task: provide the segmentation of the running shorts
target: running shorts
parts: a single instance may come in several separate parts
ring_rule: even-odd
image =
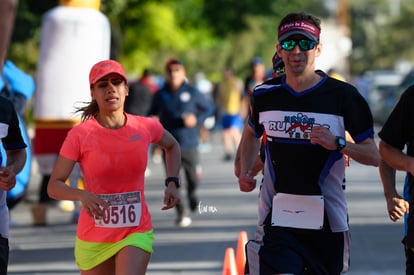
[[[264,226],[263,246],[259,249],[260,267],[260,274],[277,274],[281,273],[300,274],[316,274],[335,275],[347,271],[349,264],[349,232],[333,232],[325,228],[321,230],[302,229],[273,226]]]
[[[242,128],[243,126],[243,122],[239,114],[231,115],[227,114],[223,114],[222,119],[221,117],[222,127],[224,129],[228,129],[233,127],[238,128]]]
[[[0,274],[7,274],[8,261],[9,257],[9,243],[8,239],[3,237],[0,234]]]
[[[81,240],[78,238],[76,238],[75,243],[75,258],[77,266],[82,270],[89,270],[93,268],[107,260],[119,252],[123,248],[127,246],[134,246],[139,248],[149,253],[153,253],[153,245],[154,239],[153,230],[141,233],[134,233],[121,240],[117,242],[108,242],[104,243],[98,242],[89,242]]]

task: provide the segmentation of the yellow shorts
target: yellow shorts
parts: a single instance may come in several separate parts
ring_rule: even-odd
[[[127,246],[134,246],[139,248],[149,253],[153,253],[153,245],[154,239],[153,230],[142,233],[134,233],[119,241],[114,243],[110,242],[105,243],[95,242],[89,242],[81,240],[76,237],[75,244],[75,249],[74,251],[76,263],[80,270],[89,270],[93,268],[107,260],[113,256],[117,253],[123,248]]]

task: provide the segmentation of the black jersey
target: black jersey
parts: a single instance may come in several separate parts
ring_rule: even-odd
[[[0,97],[0,138],[2,141],[3,145],[6,150],[21,149],[26,147],[19,126],[19,122],[13,103],[9,100],[1,96]]]
[[[20,131],[18,118],[13,103],[9,100],[1,96],[0,97],[0,142],[4,148],[4,149],[8,150],[23,149],[27,147],[24,141]],[[3,221],[8,220],[9,214],[7,204],[7,191],[0,189],[0,220],[2,221],[0,225],[0,234],[4,237],[8,237],[8,223]],[[4,166],[6,161],[2,154],[0,154],[0,165]]]
[[[343,230],[347,228],[346,218],[347,214],[344,190],[345,164],[342,153],[328,150],[319,145],[310,144],[309,135],[313,126],[318,125],[326,127],[335,135],[345,137],[345,130],[349,132],[356,143],[374,136],[372,115],[367,103],[353,85],[329,77],[321,71],[316,72],[322,76],[322,80],[315,86],[305,91],[297,93],[286,84],[284,76],[270,80],[255,88],[251,101],[251,110],[249,120],[249,125],[254,128],[257,138],[266,132],[266,158],[267,166],[271,168],[270,174],[274,189],[278,192],[303,195],[311,195],[324,194],[326,207],[331,224],[334,228],[338,224],[338,230]],[[335,211],[328,208],[335,205]]]
[[[414,109],[412,105],[414,101],[414,85],[407,88],[407,89],[401,96],[398,102],[389,116],[378,135],[383,141],[392,146],[401,150],[402,150],[406,147],[406,152],[408,156],[414,157]],[[414,235],[407,232],[414,232],[414,205],[410,202],[414,201],[414,177],[410,173],[406,173],[406,176],[404,190],[404,199],[410,203],[410,206],[408,219],[408,223],[405,234],[407,235],[407,246],[414,249]]]

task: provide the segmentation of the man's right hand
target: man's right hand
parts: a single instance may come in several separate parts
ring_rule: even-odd
[[[395,222],[402,218],[405,214],[409,212],[409,203],[403,199],[399,196],[393,196],[395,197],[386,200],[388,213],[391,220]]]
[[[256,180],[252,174],[251,171],[246,171],[248,172],[243,172],[239,177],[239,185],[240,191],[245,192],[250,192],[254,190],[256,186]]]

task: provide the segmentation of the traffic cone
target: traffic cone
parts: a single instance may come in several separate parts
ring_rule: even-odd
[[[238,275],[237,270],[235,259],[235,255],[234,250],[232,247],[227,247],[229,248],[226,248],[223,266],[222,275]]]
[[[242,231],[239,233],[238,240],[236,255],[236,262],[237,270],[239,275],[246,274],[244,273],[246,260],[245,246],[248,241],[248,236],[246,231]]]

